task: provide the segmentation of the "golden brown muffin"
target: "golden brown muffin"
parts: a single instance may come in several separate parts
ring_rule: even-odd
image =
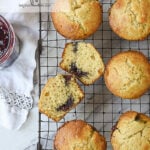
[[[150,150],[150,118],[144,114],[132,111],[130,111],[121,115],[116,125],[113,130],[111,138],[111,142],[113,147],[113,150]]]
[[[81,120],[75,120],[67,122],[66,122],[63,126],[59,128],[55,137],[54,144],[54,149],[57,150],[106,150],[106,142],[104,137],[98,133],[98,131],[90,125],[85,122]]]
[[[38,106],[39,106],[39,110],[40,112],[46,114],[50,119],[51,117],[54,121],[58,121],[63,118],[65,114],[75,107],[83,98],[84,96],[83,92],[80,88],[76,81],[75,77],[71,75],[62,75],[60,74],[55,77],[51,78],[50,78],[44,87],[41,93],[41,94]]]
[[[104,75],[105,82],[107,87],[113,94],[122,98],[128,99],[132,99],[137,98],[143,95],[150,87],[150,64],[146,57],[142,53],[137,51],[129,50],[130,51],[121,52],[111,58],[106,67],[106,69]]]
[[[149,12],[150,4],[150,0],[117,0],[112,6],[110,10],[109,20],[110,24],[111,27],[114,32],[121,37],[127,40],[142,40],[146,38],[150,33],[150,10]]]
[[[60,63],[60,67],[66,71],[75,75],[80,81],[86,85],[92,84],[93,83],[103,74],[104,70],[104,66],[103,61],[99,53],[94,47],[93,45],[89,43],[80,42],[76,43],[67,43],[65,47],[64,51],[62,55],[62,60]]]
[[[56,1],[52,9],[51,15],[54,26],[58,32],[62,35],[67,38],[76,40],[79,39],[83,39],[88,37],[94,33],[99,27],[102,21],[102,8],[98,0],[56,0]]]

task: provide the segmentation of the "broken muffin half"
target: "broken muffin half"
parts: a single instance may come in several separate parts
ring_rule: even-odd
[[[55,121],[58,121],[62,119],[65,115],[68,112],[72,109],[84,98],[84,94],[82,90],[79,86],[74,76],[72,75],[64,75],[60,74],[56,76],[51,78],[50,78],[42,90],[40,98],[38,105],[39,109],[40,112],[43,113]]]
[[[62,60],[60,63],[60,67],[64,70],[70,73],[75,75],[83,84],[88,85],[92,84],[101,77],[104,71],[104,64],[100,54],[91,43],[79,42],[70,42],[72,43],[67,43],[64,49],[62,56]]]

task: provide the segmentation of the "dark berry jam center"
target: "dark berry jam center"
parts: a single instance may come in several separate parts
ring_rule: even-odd
[[[72,43],[73,47],[73,52],[76,53],[78,49],[78,44],[79,43],[76,42]]]
[[[5,23],[0,19],[0,58],[2,58],[5,54],[7,51],[8,44],[9,40],[9,32],[7,27]]]
[[[65,80],[65,85],[68,85],[72,77],[72,75],[65,75],[63,76]]]
[[[78,77],[80,78],[84,76],[87,76],[88,74],[88,73],[81,70],[82,69],[77,68],[76,63],[72,62],[70,68],[70,72],[74,74]]]
[[[63,104],[56,109],[58,111],[65,111],[69,110],[69,108],[73,106],[73,104],[74,100],[72,96],[70,96],[67,100],[65,104]]]

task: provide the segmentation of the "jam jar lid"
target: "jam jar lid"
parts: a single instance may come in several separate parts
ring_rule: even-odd
[[[13,52],[14,47],[15,43],[15,34],[13,28],[9,22],[8,24],[8,22],[5,18],[0,15],[0,65],[8,60],[10,56]]]

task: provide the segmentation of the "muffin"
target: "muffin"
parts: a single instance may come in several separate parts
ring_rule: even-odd
[[[99,133],[95,128],[85,122],[81,120],[75,120],[67,122],[63,125],[63,126],[59,128],[56,134],[54,141],[54,149],[57,150],[106,150],[106,143],[105,138],[101,135]]]
[[[51,78],[50,78],[42,90],[38,106],[39,106],[39,111],[55,121],[58,121],[62,119],[66,113],[70,111],[73,108],[82,100],[84,96],[83,92],[80,88],[76,81],[75,77],[71,75],[64,75],[60,74],[56,76]]]
[[[93,45],[89,43],[80,42],[78,42],[73,43],[67,43],[64,49],[64,51],[62,55],[62,60],[60,63],[60,67],[66,71],[75,75],[83,84],[88,85],[93,83],[103,74],[104,70],[104,65],[101,57],[99,53],[94,47]]]
[[[112,6],[109,13],[109,22],[112,29],[117,35],[124,39],[129,40],[142,40],[146,38],[150,33],[150,10],[149,12],[150,4],[150,0],[139,0],[141,1],[135,0],[117,0]]]
[[[75,40],[80,39],[84,39],[88,37],[94,33],[99,27],[102,21],[102,8],[100,3],[96,0],[56,0],[56,1],[53,6],[52,9],[51,15],[53,23],[55,28],[60,34],[69,39],[73,39]]]
[[[139,98],[141,96],[150,88],[150,64],[146,57],[142,53],[137,51],[129,50],[130,51],[121,52],[111,58],[107,64],[106,67],[104,75],[105,82],[107,87],[113,94],[122,98],[129,99]]]
[[[144,114],[132,111],[130,111],[121,115],[118,122],[114,128],[111,137],[111,141],[113,148],[113,150],[150,150],[150,118]]]

